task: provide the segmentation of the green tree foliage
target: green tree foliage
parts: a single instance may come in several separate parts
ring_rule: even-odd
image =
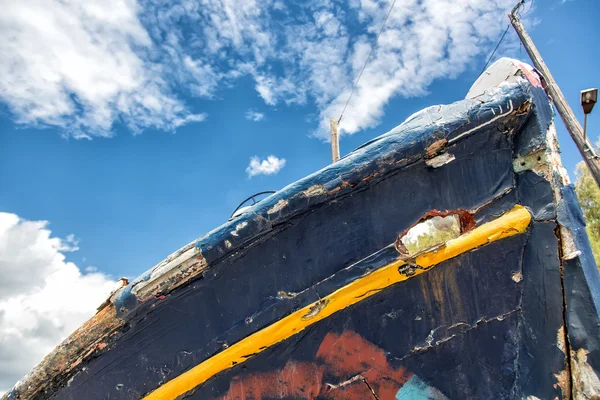
[[[432,230],[432,232],[427,234],[419,235],[415,241],[410,242],[405,245],[407,249],[409,254],[412,255],[423,250],[427,249],[448,241],[449,240],[453,239],[458,235],[454,235],[452,231],[436,230]]]
[[[577,166],[576,179],[575,186],[577,194],[586,222],[586,229],[591,245],[597,265],[600,266],[600,190],[597,186],[589,170],[582,160]]]
[[[411,229],[401,240],[407,249],[409,255],[413,255],[419,252],[446,242],[460,236],[460,222],[456,215],[445,216],[447,217],[436,216],[420,223]]]

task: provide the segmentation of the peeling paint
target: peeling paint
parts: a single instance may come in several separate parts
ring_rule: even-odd
[[[281,211],[282,209],[288,205],[288,201],[283,199],[281,199],[270,209],[266,212],[269,214],[274,214]]]
[[[248,224],[248,222],[244,221],[235,226],[235,230],[231,231],[231,235],[237,237],[238,237],[241,230],[245,228]]]
[[[512,275],[512,280],[517,283],[519,283],[523,280],[523,276],[521,272],[517,272],[513,274]]]
[[[315,305],[310,308],[308,313],[307,313],[301,317],[304,320],[308,320],[313,318],[319,314],[327,305],[330,301],[327,299],[322,299],[315,303]]]
[[[426,148],[425,158],[431,159],[437,156],[441,153],[446,149],[448,144],[448,140],[444,138],[436,141]]]
[[[518,173],[523,171],[530,170],[534,172],[538,175],[548,180],[551,180],[551,173],[549,157],[546,149],[542,149],[530,153],[524,156],[518,155],[516,159],[513,162],[513,170]]]
[[[188,282],[206,269],[208,265],[199,248],[195,246],[191,246],[185,251],[177,255],[178,256],[160,264],[154,269],[148,279],[134,282],[131,290],[132,294],[142,301],[161,293],[168,292]]]
[[[562,260],[568,260],[577,257],[580,253],[579,249],[578,249],[572,232],[565,226],[561,225],[560,228],[561,241],[562,251]]]
[[[277,298],[280,299],[290,299],[294,298],[299,294],[297,293],[291,292],[279,291],[277,294]]]
[[[425,160],[426,165],[427,165],[433,168],[438,168],[451,162],[455,160],[455,156],[453,154],[449,153],[443,153],[433,158]]]
[[[573,398],[577,400],[596,400],[600,399],[600,380],[597,375],[592,366],[588,363],[587,358],[589,351],[582,348],[576,351],[571,351],[572,356],[571,359],[572,361],[571,368],[573,379]]]
[[[565,368],[559,372],[554,374],[555,379],[556,377],[558,387],[560,387],[564,400],[567,400],[571,398],[571,372],[568,358],[565,358]],[[563,324],[558,331],[556,339],[556,344],[560,351],[566,356],[569,350],[565,340],[566,336],[565,331],[565,327]]]
[[[314,185],[303,191],[302,190],[301,194],[306,197],[311,197],[315,196],[324,195],[328,193],[327,188],[323,185]]]

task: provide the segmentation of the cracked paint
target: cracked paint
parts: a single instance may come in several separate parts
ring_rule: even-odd
[[[405,263],[399,260],[355,280],[322,299],[301,309],[249,336],[159,387],[143,398],[147,400],[175,398],[201,384],[216,374],[248,360],[250,355],[255,356],[271,346],[291,337],[317,322],[329,317],[338,311],[357,303],[380,292],[393,284],[404,281],[423,273],[437,264],[494,241],[513,236],[525,232],[531,220],[531,214],[523,206],[515,206],[512,210],[495,220],[484,224],[461,236],[447,242],[443,248],[422,254],[415,258],[415,264],[422,268],[409,276],[398,273],[398,267]]]
[[[560,162],[551,109],[533,71],[511,72],[509,81],[486,89],[474,99],[417,112],[396,129],[365,144],[335,164],[293,184],[176,252],[110,297],[95,318],[66,341],[75,347],[60,346],[11,392],[13,397],[38,400],[50,396],[69,399],[106,397],[117,400],[138,399],[164,382],[187,382],[178,389],[193,389],[185,397],[204,399],[229,393],[231,399],[267,397],[384,399],[483,398],[553,398],[561,392],[568,398],[571,378],[578,386],[579,398],[594,398],[598,382],[593,378],[597,339],[578,324],[590,322],[591,311],[579,308],[588,283],[570,275],[579,271],[586,255],[580,246],[580,225],[564,221],[566,207],[577,202],[563,191],[568,180]],[[401,237],[418,215],[456,213],[457,207],[465,207],[462,236],[408,256],[390,241]],[[531,210],[519,209],[512,228],[482,231],[518,203]],[[405,381],[387,392],[382,382],[403,368]],[[248,293],[246,301],[232,300],[231,293]],[[555,243],[554,226],[561,243]]]

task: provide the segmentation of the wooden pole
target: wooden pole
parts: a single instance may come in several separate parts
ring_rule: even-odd
[[[582,128],[549,70],[527,32],[516,14],[516,10],[524,3],[520,2],[512,11],[509,15],[510,22],[516,31],[535,67],[545,80],[547,84],[547,90],[556,108],[579,151],[591,172],[598,187],[600,187],[600,159],[595,153],[593,146],[584,136]]]
[[[338,121],[334,118],[330,118],[331,138],[332,156],[332,160],[335,164],[340,158],[339,144],[338,129]]]

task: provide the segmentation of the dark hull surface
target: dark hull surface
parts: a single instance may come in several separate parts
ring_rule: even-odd
[[[535,81],[520,77],[473,99],[425,110],[387,134],[372,141],[335,164],[288,187],[257,204],[252,210],[199,239],[116,294],[102,311],[66,346],[60,347],[9,393],[8,398],[95,399],[185,398],[196,399],[515,399],[591,398],[597,388],[600,365],[598,318],[598,279],[574,191],[561,174],[548,98]],[[409,258],[397,250],[396,239],[424,216],[448,211],[469,214],[473,221],[462,247],[448,242],[447,247],[458,251],[443,257],[444,248],[430,250],[421,258]],[[502,235],[487,234],[483,243],[471,245],[481,230],[503,220],[521,205],[527,218],[520,229],[509,220],[501,225]],[[372,278],[388,268],[390,278]],[[427,256],[438,261],[426,265]]]

